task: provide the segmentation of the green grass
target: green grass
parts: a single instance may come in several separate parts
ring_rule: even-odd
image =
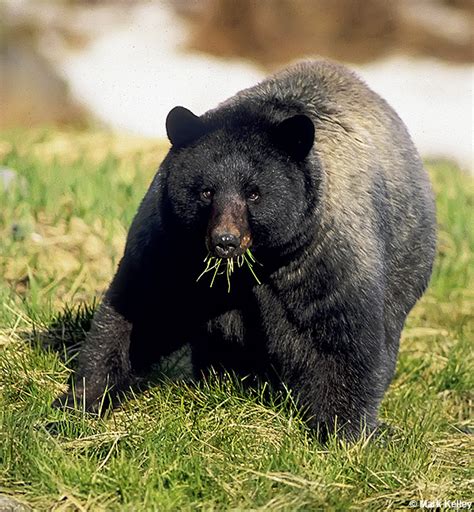
[[[404,332],[397,373],[381,408],[381,417],[394,431],[377,442],[363,442],[350,446],[334,441],[324,448],[310,436],[288,393],[269,403],[262,390],[249,391],[233,380],[211,380],[198,386],[166,379],[125,403],[122,408],[101,419],[51,409],[50,403],[65,386],[70,373],[62,355],[70,357],[88,329],[94,298],[105,288],[120,257],[127,227],[167,146],[148,141],[115,138],[99,133],[41,131],[4,133],[0,141],[1,165],[15,169],[23,179],[0,196],[0,411],[0,491],[40,510],[253,510],[292,511],[405,508],[411,499],[472,499],[472,415],[473,363],[472,359],[474,288],[473,180],[448,163],[431,163],[429,168],[437,194],[439,230],[439,253],[430,289],[411,314]]]
[[[254,257],[249,248],[242,255],[226,259],[213,256],[209,253],[203,261],[206,265],[204,270],[195,281],[198,281],[207,274],[211,274],[210,287],[212,288],[216,278],[217,277],[225,275],[227,283],[227,290],[229,294],[231,290],[231,275],[237,270],[244,267],[244,270],[249,271],[253,277],[256,283],[261,284],[261,282],[257,276],[253,268],[254,264],[259,264]]]

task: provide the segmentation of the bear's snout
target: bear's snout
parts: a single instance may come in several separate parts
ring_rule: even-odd
[[[251,239],[247,217],[246,207],[245,203],[235,196],[229,198],[225,201],[213,203],[213,205],[211,217],[209,221],[206,243],[208,250],[217,257],[222,258],[232,258],[242,255],[251,246]]]
[[[221,234],[223,235],[214,236],[212,242],[214,250],[217,256],[225,258],[231,258],[235,256],[238,249],[240,245],[240,241],[238,237],[233,234],[227,233]]]
[[[210,252],[217,257],[222,258],[232,258],[244,254],[251,244],[251,237],[247,232],[241,233],[235,230],[231,231],[216,229],[208,233],[206,243],[207,247]]]

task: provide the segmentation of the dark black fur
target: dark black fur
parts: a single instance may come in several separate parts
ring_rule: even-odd
[[[285,383],[298,397],[311,426],[318,430],[322,439],[337,426],[346,437],[357,438],[365,425],[369,431],[376,426],[378,407],[394,373],[400,335],[406,316],[428,284],[435,248],[435,220],[432,194],[423,166],[402,122],[388,105],[345,68],[325,61],[300,63],[233,98],[199,118],[184,109],[173,109],[166,124],[173,145],[148,191],[131,226],[124,255],[80,355],[76,394],[85,396],[88,408],[94,408],[107,385],[117,390],[127,389],[134,373],[146,371],[151,365],[189,341],[192,348],[194,369],[197,375],[213,366]],[[231,219],[238,235],[248,230],[252,251],[263,266],[258,268],[261,286],[243,268],[233,275],[230,294],[225,279],[219,278],[211,290],[208,280],[195,281],[203,266],[211,216],[218,225],[221,218]],[[212,197],[204,198],[203,190],[211,190]]]

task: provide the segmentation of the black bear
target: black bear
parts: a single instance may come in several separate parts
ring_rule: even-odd
[[[184,344],[191,344],[194,372],[199,376],[211,366],[284,384],[295,393],[309,424],[323,440],[336,429],[344,438],[354,439],[376,427],[378,407],[394,373],[401,333],[406,317],[429,282],[435,250],[435,212],[431,188],[424,167],[402,121],[388,104],[345,67],[322,60],[301,62],[240,93],[200,117],[180,106],[170,111],[165,124],[172,146],[148,190],[129,231],[125,252],[114,278],[98,310],[79,357],[74,399],[72,391],[58,400],[61,404],[85,399],[87,409],[96,409],[105,388],[123,392],[137,375]],[[226,280],[217,278],[211,288],[205,278],[197,281],[207,254],[228,262],[239,261],[250,247],[258,263],[258,280],[243,268],[234,271],[230,292]]]

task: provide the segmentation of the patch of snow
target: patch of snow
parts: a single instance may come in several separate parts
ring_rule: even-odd
[[[243,62],[229,61],[200,54],[190,54],[181,49],[186,39],[186,26],[166,8],[165,4],[138,6],[131,10],[129,23],[96,39],[81,52],[71,53],[59,63],[60,69],[70,85],[73,96],[91,110],[97,117],[116,128],[148,136],[161,137],[166,136],[164,123],[168,112],[177,105],[183,105],[199,115],[246,87],[253,85],[262,79],[262,73],[252,66]]]
[[[370,87],[388,101],[406,124],[418,149],[423,156],[455,159],[462,167],[472,173],[474,169],[473,140],[473,101],[474,67],[470,65],[451,65],[430,59],[417,59],[400,56],[361,67],[357,71]]]

